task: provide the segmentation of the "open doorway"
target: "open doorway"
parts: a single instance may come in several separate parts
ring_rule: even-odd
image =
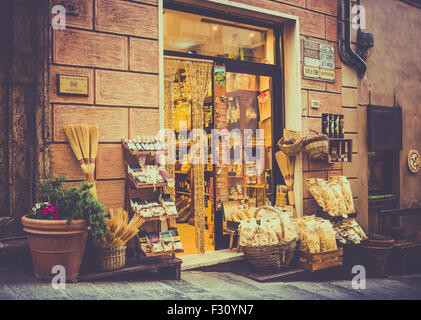
[[[261,206],[274,199],[274,188],[280,179],[278,170],[272,170],[273,156],[273,142],[282,135],[283,119],[281,96],[282,75],[281,70],[275,63],[275,51],[280,52],[275,44],[279,42],[279,31],[270,26],[257,26],[173,10],[164,9],[164,26],[165,110],[165,128],[175,131],[176,159],[174,166],[168,170],[173,174],[175,182],[173,195],[180,217],[175,221],[184,247],[184,255],[226,248],[229,244],[229,235],[224,214],[224,203],[233,202],[241,205],[246,202],[253,207]],[[189,151],[194,143],[190,137],[191,132],[198,128],[202,129],[207,139],[206,163],[201,164],[201,170],[196,170],[189,160]],[[194,106],[192,95],[196,89],[190,80],[193,62],[197,65],[207,65],[211,70],[211,76],[206,83],[206,93],[202,96],[199,104],[200,110]],[[215,143],[221,143],[214,137],[217,130],[225,130],[229,133],[228,161],[215,162]],[[200,121],[195,120],[195,112],[200,114]],[[200,227],[197,221],[205,221]],[[203,219],[195,217],[203,214]],[[240,139],[235,138],[238,132]]]

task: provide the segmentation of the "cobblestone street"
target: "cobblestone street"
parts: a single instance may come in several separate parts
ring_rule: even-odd
[[[358,299],[421,299],[421,275],[380,279],[367,279],[365,290],[354,290],[350,280],[326,280],[326,275],[320,274],[317,281],[314,275],[288,281],[281,281],[262,283],[226,271],[183,271],[179,281],[163,279],[159,273],[141,273],[128,276],[89,282],[67,283],[65,289],[53,289],[50,283],[36,281],[30,272],[19,270],[8,270],[2,269],[0,273],[0,299],[4,300],[19,299],[61,300],[74,299],[79,300],[116,299],[129,300],[133,299],[148,300],[174,299],[179,300],[225,299],[244,300],[252,299],[275,300],[293,300],[297,299],[312,300],[339,299],[353,300]]]

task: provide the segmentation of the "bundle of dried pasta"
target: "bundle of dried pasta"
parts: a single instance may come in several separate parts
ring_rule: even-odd
[[[328,182],[327,184],[331,189],[334,194],[336,199],[337,209],[337,214],[340,215],[347,213],[347,207],[342,193],[340,184],[337,182],[335,178],[330,177]]]
[[[340,208],[338,204],[338,200],[335,195],[335,194],[332,189],[327,183],[326,181],[322,180],[320,183],[320,191],[322,195],[323,200],[325,204],[325,208],[323,208],[324,210],[330,214],[330,215],[335,216],[343,214],[343,211],[341,214]]]
[[[324,209],[326,212],[326,205],[323,198],[321,191],[321,183],[325,180],[321,179],[311,178],[306,180],[307,184],[307,187],[309,191],[320,207]]]
[[[283,212],[279,214],[279,216],[283,230],[283,238],[282,240],[286,243],[287,243],[295,239],[297,239],[297,235],[296,226],[290,217],[289,213],[285,212]]]
[[[317,229],[320,240],[320,250],[321,252],[332,251],[337,250],[336,237],[336,233],[332,225],[329,221],[325,220],[321,222],[318,225]]]
[[[351,188],[348,179],[344,176],[338,176],[338,180],[344,199],[347,209],[347,214],[354,213],[355,211],[354,205]]]
[[[252,218],[253,219],[242,220],[238,228],[239,236],[239,245],[242,246],[258,246],[259,244],[259,240],[257,236],[259,233],[259,226],[256,219]]]
[[[272,218],[268,219],[262,219],[260,222],[260,227],[262,232],[266,233],[268,238],[269,244],[277,244],[283,241],[283,237],[284,237],[280,219],[276,218]]]
[[[316,230],[316,224],[314,220],[315,219],[307,218],[307,221],[303,221],[303,225],[301,233],[300,242],[300,251],[302,251],[312,253],[316,253],[320,252],[320,239],[317,231]]]

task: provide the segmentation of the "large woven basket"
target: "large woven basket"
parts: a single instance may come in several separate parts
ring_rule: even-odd
[[[301,152],[303,144],[303,140],[299,132],[290,130],[285,130],[285,134],[277,143],[280,150],[290,157],[293,157],[297,155]],[[296,142],[292,144],[285,144],[286,139],[286,135],[288,135],[292,138],[294,138]]]
[[[103,271],[112,271],[120,269],[124,267],[126,260],[126,246],[122,246],[122,247],[114,249],[100,249],[99,252],[98,256],[99,260],[99,268]]]
[[[311,160],[316,161],[323,161],[327,159],[328,153],[328,138],[327,136],[323,134],[318,134],[315,130],[310,130],[317,134],[309,137],[307,137],[303,143],[303,147],[305,151],[308,155]]]
[[[296,244],[296,239],[286,244],[282,244],[261,246],[245,246],[241,247],[241,250],[244,254],[247,261],[256,268],[258,272],[265,273],[273,273],[277,272],[286,267],[291,263],[293,259],[295,254]]]

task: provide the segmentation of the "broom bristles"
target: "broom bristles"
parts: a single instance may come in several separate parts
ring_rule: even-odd
[[[89,127],[90,154],[91,170],[93,173],[95,169],[95,160],[97,156],[98,148],[98,142],[99,138],[98,133],[98,126],[96,125],[94,125]]]
[[[77,136],[76,131],[73,125],[67,125],[63,127],[68,141],[77,159],[80,163],[81,168],[85,175],[88,173],[88,168],[83,158],[82,152],[81,149]]]
[[[91,172],[90,167],[90,163],[89,156],[90,158],[90,153],[89,148],[90,150],[89,139],[89,128],[87,124],[83,123],[84,124],[76,125],[75,128],[77,136],[85,163],[86,163],[89,170],[88,172]]]

